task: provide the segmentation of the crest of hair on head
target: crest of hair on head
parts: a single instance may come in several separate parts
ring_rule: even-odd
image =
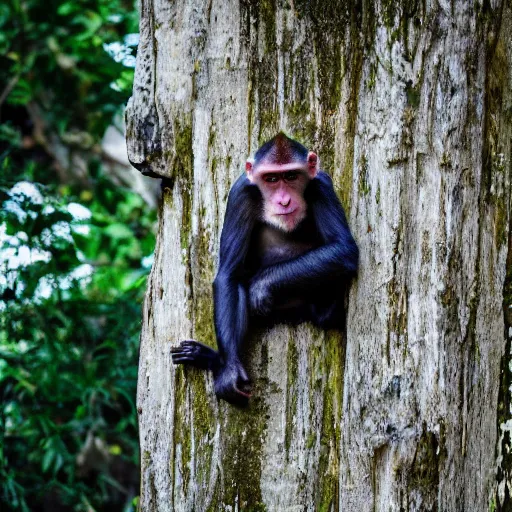
[[[284,164],[294,162],[307,162],[308,150],[301,144],[287,136],[283,132],[279,132],[276,136],[264,144],[256,153],[254,158],[255,162],[264,162],[270,164]]]

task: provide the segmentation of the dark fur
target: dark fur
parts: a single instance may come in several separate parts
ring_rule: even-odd
[[[174,364],[185,364],[214,371],[215,391],[219,397],[233,403],[245,404],[248,397],[242,393],[249,383],[240,361],[240,353],[250,321],[267,324],[284,323],[292,324],[307,321],[324,328],[339,328],[344,314],[340,294],[345,283],[356,274],[358,262],[358,249],[349,229],[343,209],[334,191],[330,177],[322,171],[308,184],[304,196],[308,206],[307,217],[292,233],[285,233],[262,222],[259,213],[262,209],[262,198],[257,186],[251,184],[244,174],[237,180],[230,192],[221,238],[218,273],[213,284],[215,324],[219,352],[194,341],[185,341],[172,352]],[[233,373],[225,370],[228,361],[234,373],[238,371],[237,385],[233,386]]]

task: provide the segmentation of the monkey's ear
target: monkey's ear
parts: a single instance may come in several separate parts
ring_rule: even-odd
[[[250,182],[253,182],[254,180],[253,169],[253,163],[254,163],[253,159],[247,159],[245,166],[246,174]]]
[[[318,172],[319,166],[319,161],[318,157],[315,153],[310,151],[308,154],[308,159],[307,157],[308,165],[308,173],[311,179],[315,178]]]

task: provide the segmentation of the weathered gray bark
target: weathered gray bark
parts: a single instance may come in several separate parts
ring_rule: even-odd
[[[510,352],[502,306],[509,231],[511,156],[511,13],[501,1],[467,2],[311,1],[143,0],[141,18],[141,35],[134,92],[127,111],[129,158],[144,173],[165,178],[157,247],[144,308],[138,395],[142,473],[141,510],[391,510],[481,511],[506,507],[510,477]],[[361,251],[360,273],[350,292],[346,333],[324,333],[305,326],[252,334],[250,363],[256,394],[247,410],[241,411],[215,400],[209,375],[171,366],[170,347],[181,339],[194,338],[214,344],[211,285],[229,184],[241,173],[246,156],[281,128],[319,153],[324,167],[333,177]]]

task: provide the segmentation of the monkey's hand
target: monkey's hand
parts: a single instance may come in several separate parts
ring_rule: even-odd
[[[249,287],[249,304],[251,312],[254,315],[265,316],[269,314],[273,307],[273,297],[267,280],[257,275],[251,280]]]
[[[214,387],[217,397],[223,399],[232,404],[242,406],[246,406],[251,395],[250,390],[250,381],[246,372],[241,363],[237,362],[227,363],[227,364],[219,369],[214,375]]]
[[[198,342],[194,340],[185,340],[178,346],[171,349],[172,361],[176,365],[180,364],[192,366],[204,370],[211,370],[215,371],[220,362],[219,354],[210,347]]]

